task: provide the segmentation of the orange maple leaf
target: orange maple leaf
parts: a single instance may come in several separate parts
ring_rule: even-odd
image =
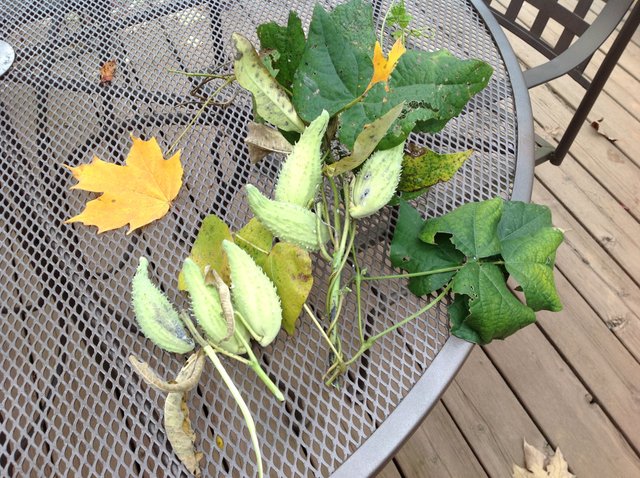
[[[98,233],[122,227],[129,223],[130,228],[128,234],[138,228],[164,216],[168,212],[171,202],[177,195],[182,184],[183,169],[180,160],[180,152],[175,153],[169,160],[164,160],[162,151],[155,138],[145,141],[132,136],[133,145],[127,157],[125,166],[105,162],[94,156],[92,163],[74,167],[66,166],[79,182],[70,189],[79,189],[87,191],[103,193],[100,197],[87,203],[82,213],[67,220],[66,223],[81,222],[87,225],[94,225],[98,227]]]
[[[379,41],[377,40],[374,48],[373,63],[374,71],[373,76],[365,92],[369,90],[373,85],[379,82],[383,82],[387,83],[391,74],[395,68],[400,58],[406,51],[404,45],[399,38],[394,44],[386,59],[384,55]],[[388,92],[388,84],[385,87]]]

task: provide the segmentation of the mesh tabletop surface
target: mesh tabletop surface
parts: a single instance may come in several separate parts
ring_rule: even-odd
[[[97,157],[121,165],[130,146],[129,133],[146,138],[154,136],[166,150],[197,112],[189,93],[198,81],[166,70],[206,71],[230,59],[230,34],[237,30],[256,42],[255,27],[269,19],[285,24],[289,8],[299,11],[306,29],[314,3],[310,1],[86,0],[0,0],[0,38],[14,47],[15,65],[0,79],[0,378],[0,476],[188,476],[166,440],[162,419],[163,395],[139,380],[126,359],[134,353],[164,376],[175,376],[182,360],[155,347],[139,333],[130,304],[130,283],[140,255],[151,259],[150,274],[177,305],[186,307],[185,297],[176,290],[176,276],[205,216],[215,212],[236,231],[250,218],[242,187],[248,181],[269,192],[282,158],[273,155],[254,167],[243,142],[252,113],[250,96],[238,88],[226,95],[238,94],[230,107],[209,107],[198,119],[183,142],[184,185],[166,217],[128,235],[123,229],[98,235],[93,227],[63,224],[96,195],[68,189],[76,182],[64,165],[76,166]],[[295,337],[282,333],[270,347],[255,350],[265,369],[287,397],[279,404],[245,366],[224,362],[256,419],[268,476],[327,476],[336,470],[389,416],[427,369],[449,337],[446,313],[440,308],[383,338],[347,373],[339,390],[324,386],[321,378],[328,365],[328,349],[310,320],[302,316]],[[406,2],[424,36],[409,43],[413,48],[449,50],[461,58],[482,58],[496,69],[488,88],[473,98],[464,112],[436,136],[415,136],[411,140],[444,153],[474,148],[474,154],[452,181],[436,186],[418,205],[426,217],[442,214],[463,203],[512,194],[517,152],[517,121],[509,76],[494,41],[473,7],[462,0],[429,0]],[[253,452],[242,416],[213,368],[208,365],[199,386],[188,396],[205,476],[255,476]],[[381,330],[427,303],[408,294],[400,280],[364,287],[363,300],[367,335]],[[373,220],[363,221],[359,250],[360,265],[374,275],[392,273],[387,247],[397,212],[389,207]],[[314,260],[316,280],[310,302],[321,310],[329,272],[322,261]],[[100,85],[98,69],[108,59],[118,63],[112,83]],[[357,349],[357,329],[346,326],[343,343],[348,355]],[[345,318],[355,315],[354,302],[346,303]],[[378,18],[386,3],[373,6]],[[216,85],[212,82],[204,91],[209,94]]]

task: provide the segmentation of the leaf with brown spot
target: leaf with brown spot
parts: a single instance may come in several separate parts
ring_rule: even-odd
[[[283,328],[290,334],[295,333],[295,326],[304,305],[313,285],[312,264],[309,253],[301,248],[292,244],[280,242],[273,247],[263,266],[263,270],[275,285],[282,304],[283,316]]]
[[[117,67],[116,60],[109,60],[104,63],[99,69],[100,81],[100,85],[109,84],[113,81]]]
[[[600,118],[599,120],[592,121],[591,123],[591,127],[600,135],[606,138],[609,142],[614,143],[619,140],[618,139],[611,136],[602,128],[602,124],[604,120],[604,118]]]

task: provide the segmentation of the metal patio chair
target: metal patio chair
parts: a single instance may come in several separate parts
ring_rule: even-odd
[[[609,0],[594,20],[590,24],[587,17],[594,0],[578,0],[573,12],[556,0],[484,0],[502,26],[515,34],[550,60],[523,72],[526,85],[529,89],[567,74],[584,88],[586,92],[556,148],[536,134],[536,148],[535,155],[536,165],[548,160],[555,165],[560,165],[629,41],[640,23],[640,3],[632,0]],[[590,79],[583,74],[593,55],[598,49],[616,29],[620,23],[623,23],[609,50],[593,78]],[[555,44],[551,44],[543,39],[543,34],[550,20],[558,24],[562,30]],[[532,24],[527,25],[516,19],[525,3],[538,9]]]

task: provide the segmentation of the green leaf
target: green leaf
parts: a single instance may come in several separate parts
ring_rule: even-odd
[[[562,310],[562,305],[556,289],[553,274],[556,251],[564,237],[561,231],[551,226],[551,213],[547,207],[519,202],[505,203],[503,215],[498,227],[498,235],[501,241],[502,251],[506,269],[522,287],[528,306],[537,311],[542,309],[556,311]]]
[[[319,116],[324,108],[332,116],[364,92],[373,74],[372,56],[375,39],[371,4],[358,0],[352,0],[337,7],[329,14],[317,3],[314,9],[305,50],[293,81],[293,102],[299,115],[308,122]],[[362,124],[373,122],[379,115]],[[353,140],[349,146],[353,146],[356,134],[354,134]]]
[[[486,258],[500,253],[501,248],[499,239],[497,235],[497,227],[502,215],[503,201],[500,197],[481,202],[471,203],[461,206],[455,210],[438,218],[428,220],[425,224],[420,235],[420,239],[430,244],[435,244],[435,236],[439,233],[452,234],[451,242],[464,254],[468,257],[474,259]]]
[[[406,11],[405,2],[404,0],[399,1],[401,2],[394,3],[390,9],[389,13],[387,17],[387,24],[392,27],[396,25],[402,29],[406,29],[412,20],[412,16]]]
[[[448,313],[451,329],[451,333],[457,337],[474,343],[480,343],[480,338],[477,332],[463,322],[469,316],[469,296],[457,294],[454,298],[452,302],[448,307]]]
[[[465,256],[455,249],[447,237],[441,237],[438,244],[426,244],[418,238],[424,222],[419,212],[405,201],[400,201],[399,216],[391,245],[390,258],[393,265],[411,273],[428,271],[462,265]],[[422,296],[430,293],[444,286],[454,275],[455,271],[409,278],[409,290],[417,296]]]
[[[218,272],[227,283],[229,279],[229,270],[227,260],[221,246],[224,239],[231,240],[231,233],[228,227],[224,221],[215,215],[207,215],[203,221],[191,250],[189,257],[199,266],[202,273],[207,265]],[[179,290],[186,290],[186,284],[181,270],[178,279],[178,286]]]
[[[466,264],[456,275],[453,281],[452,290],[456,293],[465,295],[469,297],[469,310],[467,315],[452,333],[461,338],[474,341],[480,344],[485,344],[494,339],[503,339],[525,326],[535,322],[535,311],[520,302],[507,287],[503,273],[500,267],[494,264],[471,261]],[[454,309],[454,319],[459,322],[462,313]],[[473,335],[471,331],[475,332],[477,340],[471,339]]]
[[[290,90],[293,80],[294,74],[297,69],[305,49],[305,35],[303,30],[301,21],[296,12],[291,11],[288,18],[287,27],[281,26],[274,22],[259,25],[257,29],[257,34],[261,45],[261,49],[274,50],[279,53],[278,59],[272,59],[272,65],[278,72],[275,78],[281,85]]]
[[[282,304],[283,322],[283,328],[290,334],[295,333],[295,326],[310,291],[313,285],[312,264],[309,253],[301,248],[289,243],[279,242],[273,248],[262,268],[275,285]]]
[[[380,141],[386,134],[391,125],[394,123],[402,111],[404,104],[401,103],[370,124],[366,125],[355,141],[352,153],[353,154],[325,167],[326,171],[331,177],[356,168],[362,164],[373,152]]]
[[[272,251],[273,236],[269,230],[256,218],[254,217],[242,228],[235,234],[234,239],[235,243],[242,249],[250,255],[256,264],[263,268],[265,262],[268,255]]]
[[[363,130],[364,126],[402,102],[406,103],[403,114],[379,145],[379,149],[386,149],[404,141],[411,131],[436,132],[442,129],[450,119],[458,115],[471,97],[483,89],[489,82],[492,72],[491,66],[479,60],[461,60],[444,50],[431,52],[408,50],[400,59],[390,78],[387,91],[382,83],[373,86],[363,100],[341,113],[339,139],[348,147],[352,147],[358,134]]]
[[[404,154],[403,166],[401,178],[398,188],[399,191],[408,192],[420,191],[439,182],[449,181],[472,154],[472,150],[448,154],[440,154],[430,150],[425,149],[424,153],[418,156]]]
[[[237,33],[233,33],[232,38],[235,50],[234,73],[239,84],[253,94],[258,115],[275,126],[285,131],[295,131],[300,132],[304,130],[304,124],[296,113],[289,98],[278,82],[270,74],[248,39]]]

